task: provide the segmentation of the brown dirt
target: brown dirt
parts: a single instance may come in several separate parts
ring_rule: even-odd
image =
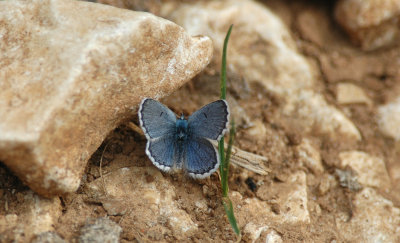
[[[376,105],[392,99],[400,88],[400,66],[393,59],[400,56],[400,47],[369,52],[363,52],[349,42],[346,36],[334,22],[332,16],[332,3],[325,0],[323,5],[317,1],[285,1],[276,0],[263,2],[283,19],[290,28],[300,50],[320,71],[321,92],[329,102],[346,111],[350,118],[361,131],[363,138],[362,142],[356,143],[344,140],[333,140],[323,136],[316,131],[310,134],[303,134],[290,124],[283,124],[279,117],[279,101],[260,86],[250,86],[248,93],[243,92],[242,86],[230,86],[228,95],[234,97],[240,106],[245,109],[250,120],[260,120],[266,125],[269,136],[266,140],[254,140],[244,128],[238,128],[235,145],[244,150],[268,157],[271,161],[266,166],[273,172],[266,176],[262,176],[249,172],[247,178],[243,178],[241,169],[232,167],[230,175],[230,187],[232,191],[238,191],[246,198],[257,197],[271,205],[275,213],[279,214],[280,210],[279,206],[271,202],[278,190],[286,190],[279,183],[286,180],[291,171],[299,170],[293,147],[304,137],[309,138],[320,149],[325,169],[335,176],[334,165],[338,159],[338,152],[344,149],[358,149],[383,158],[388,169],[392,166],[398,166],[400,159],[400,151],[395,142],[380,133],[372,117],[376,114]],[[144,153],[145,139],[125,126],[121,126],[110,134],[104,143],[92,157],[87,169],[86,178],[81,188],[74,194],[61,197],[63,209],[63,213],[55,227],[57,232],[67,240],[77,238],[80,228],[88,217],[98,217],[107,215],[101,204],[90,200],[90,196],[85,194],[84,185],[99,177],[97,170],[101,156],[106,144],[111,141],[104,154],[103,161],[103,170],[108,172],[113,165],[134,167],[153,166]],[[215,173],[210,179],[195,181],[182,176],[163,174],[175,185],[180,208],[187,212],[200,230],[189,241],[201,242],[208,241],[234,241],[235,237],[226,218],[221,204],[219,179]],[[315,175],[306,168],[302,168],[307,174],[309,208],[318,203],[322,209],[320,215],[310,210],[311,224],[293,225],[272,223],[271,228],[278,232],[285,242],[330,242],[334,240],[342,242],[335,223],[335,215],[343,212],[352,217],[352,199],[355,193],[337,185],[324,195],[320,195],[318,191],[321,175]],[[219,74],[209,68],[193,80],[167,98],[162,101],[177,113],[183,112],[188,115],[203,105],[217,99],[219,95]],[[18,194],[29,190],[0,163],[0,205],[8,204],[7,212],[4,206],[0,206],[0,214],[19,212]],[[119,223],[123,230],[121,237],[123,242],[160,239],[171,242],[177,240],[171,232],[146,231],[146,225],[136,224],[133,216],[112,216],[111,219]],[[341,81],[349,81],[362,87],[374,102],[375,106],[355,105],[340,106],[335,101],[335,84]],[[395,206],[400,207],[400,186],[395,186],[385,195],[394,202]],[[208,213],[197,212],[194,206],[195,202],[206,197],[207,205],[214,210]],[[239,219],[239,225],[245,225],[244,219]],[[269,99],[258,99],[260,94]],[[137,124],[137,118],[133,118],[133,122]]]

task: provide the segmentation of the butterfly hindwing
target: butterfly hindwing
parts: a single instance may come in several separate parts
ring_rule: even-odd
[[[155,165],[160,169],[164,171],[168,171],[175,166],[174,165],[176,158],[176,152],[174,144],[175,144],[174,137],[172,136],[166,135],[155,139],[151,139],[147,141],[146,148],[146,153],[150,159],[153,163]]]
[[[218,100],[205,106],[198,110],[190,116],[189,115],[188,122],[189,132],[195,137],[202,137],[214,140],[219,140],[224,134],[226,130],[228,122],[229,116],[228,103],[224,100]]]
[[[140,124],[147,138],[147,139],[151,139],[160,137],[171,134],[175,132],[176,120],[176,115],[168,108],[159,102],[152,99],[146,98],[141,102],[138,114],[139,118]]]
[[[194,178],[204,178],[209,176],[218,169],[219,165],[219,159],[218,154],[216,150],[209,140],[208,142],[207,138],[193,137],[187,141],[186,146],[186,153],[184,157],[183,165],[185,169],[190,176]]]

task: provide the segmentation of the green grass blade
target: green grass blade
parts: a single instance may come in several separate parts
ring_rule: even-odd
[[[227,197],[228,195],[229,188],[228,186],[228,182],[229,166],[231,153],[234,140],[235,136],[235,125],[234,120],[232,117],[231,124],[231,125],[229,137],[228,147],[225,155],[223,167],[221,171],[221,181],[223,197]]]
[[[222,57],[221,74],[221,94],[220,98],[222,99],[226,99],[226,62],[227,48],[228,42],[233,26],[234,25],[231,25],[228,31],[224,41]]]
[[[223,200],[223,205],[229,221],[233,229],[236,234],[236,235],[240,235],[240,230],[237,224],[237,223],[236,219],[234,215],[233,206],[231,200],[228,198],[230,197],[224,197]]]
[[[227,47],[229,39],[233,26],[234,25],[231,25],[227,33],[224,41],[222,57],[221,74],[220,84],[221,88],[221,93],[220,98],[222,99],[226,99],[226,78],[226,65]],[[225,164],[224,138],[223,140],[222,138],[219,142],[218,150],[220,159],[220,169],[221,181],[223,185],[227,180],[226,175],[228,174],[223,171],[228,167]],[[225,191],[227,194],[226,188],[222,185],[225,194]]]
[[[233,206],[231,201],[228,195],[229,189],[228,184],[229,164],[233,143],[235,136],[235,125],[233,117],[231,123],[230,133],[228,147],[225,155],[224,146],[224,139],[220,139],[218,146],[218,151],[220,159],[220,169],[221,183],[223,198],[222,196],[223,205],[229,221],[235,233],[240,237],[240,232],[236,219],[234,215]],[[220,82],[221,88],[221,99],[226,99],[226,64],[227,48],[228,42],[232,29],[233,25],[231,25],[228,31],[224,41],[223,51],[222,55],[221,76]]]

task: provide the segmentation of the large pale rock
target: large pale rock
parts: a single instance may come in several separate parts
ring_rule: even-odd
[[[396,0],[341,0],[336,4],[335,11],[335,16],[336,20],[347,32],[355,43],[365,50],[372,50],[389,45],[394,44],[400,40],[400,30],[399,26],[400,8],[400,1]]]
[[[400,97],[398,97],[398,98],[391,102],[381,106],[378,109],[378,118],[377,116],[379,128],[384,134],[397,140],[398,141],[400,141]]]
[[[101,177],[88,185],[88,193],[95,198],[100,198],[108,213],[113,209],[117,211],[123,208],[125,209],[119,213],[125,217],[124,221],[133,223],[141,227],[145,227],[146,231],[151,231],[161,227],[161,231],[166,231],[170,228],[175,236],[181,236],[190,235],[197,229],[197,225],[193,222],[188,213],[179,208],[179,203],[175,200],[176,196],[173,186],[170,181],[163,177],[160,171],[153,166],[147,166],[145,167],[131,167],[118,169],[104,175],[104,185]],[[109,205],[104,205],[110,202],[113,198],[113,203]],[[197,205],[202,208],[205,205]]]
[[[55,0],[37,1],[0,1],[0,159],[20,177],[32,189],[43,195],[51,195],[75,191],[80,183],[80,179],[88,159],[101,143],[106,135],[122,121],[133,115],[142,97],[149,96],[157,98],[162,97],[178,88],[200,71],[209,63],[212,55],[212,44],[208,37],[190,37],[182,28],[171,22],[146,13],[134,12],[104,5],[78,1],[67,1]]]
[[[215,57],[221,57],[221,49],[227,29],[231,24],[235,26],[229,42],[228,55],[228,60],[231,70],[240,74],[249,82],[257,82],[282,100],[282,119],[286,119],[299,129],[306,133],[315,129],[332,137],[345,136],[357,140],[361,139],[360,133],[353,123],[340,111],[327,103],[324,97],[319,93],[315,71],[298,51],[295,43],[289,33],[287,28],[280,19],[265,7],[251,0],[236,1],[232,0],[224,1],[199,1],[187,3],[168,2],[162,5],[160,14],[182,26],[193,35],[204,33],[212,38],[214,43]]]
[[[377,187],[377,188],[388,189],[390,186],[390,180],[384,161],[380,158],[373,156],[361,151],[349,151],[347,152],[341,152],[339,155],[340,161],[341,159],[340,166],[344,168],[349,165],[357,174],[356,176],[359,183],[366,186]]]
[[[382,242],[400,242],[400,209],[394,206],[392,202],[379,195],[376,191],[370,188],[366,188],[356,195],[352,205],[352,216],[349,220],[344,218],[338,217],[335,220],[338,230],[342,236],[344,241],[349,242],[365,242],[369,243]]]
[[[13,241],[18,242],[29,242],[35,236],[50,231],[55,231],[54,226],[57,223],[58,219],[62,214],[62,209],[60,199],[56,197],[51,199],[47,199],[37,195],[30,190],[27,194],[20,194],[19,204],[17,210],[19,214],[9,213],[11,214],[0,215],[0,242],[9,242]]]

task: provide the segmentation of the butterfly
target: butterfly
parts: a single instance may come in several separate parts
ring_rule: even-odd
[[[229,118],[229,110],[228,103],[224,100],[218,100],[206,105],[195,112],[186,120],[183,114],[178,118],[173,111],[154,99],[144,98],[140,105],[138,114],[141,127],[147,139],[146,150],[146,154],[155,166],[166,172],[178,169],[182,169],[190,176],[198,179],[205,178],[209,176],[218,169],[220,161],[218,153],[210,140],[220,140],[226,132]]]

